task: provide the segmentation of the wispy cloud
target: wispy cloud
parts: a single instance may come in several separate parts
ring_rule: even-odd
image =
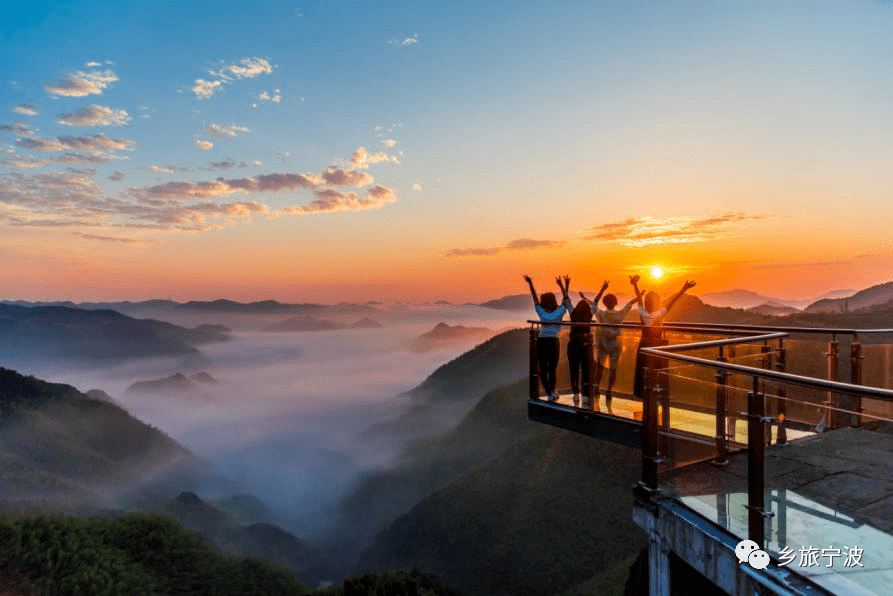
[[[225,125],[213,124],[208,125],[206,129],[210,135],[220,138],[227,137],[235,137],[241,134],[247,134],[251,132],[249,128],[244,126],[241,126],[234,124]]]
[[[277,104],[281,102],[282,98],[281,90],[277,88],[271,93],[266,91],[262,91],[257,97],[258,101],[262,103],[269,102],[275,103]],[[258,102],[252,103],[252,107],[257,107]]]
[[[74,112],[70,114],[63,114],[59,115],[57,122],[64,125],[71,126],[121,126],[129,123],[132,119],[126,110],[122,109],[114,109],[109,107],[96,104],[91,105],[79,108]]]
[[[113,242],[131,244],[143,244],[158,243],[157,239],[126,237],[108,236],[85,233],[77,232],[73,232],[73,235],[83,239],[109,242]]]
[[[123,180],[124,176],[123,172],[119,170],[115,170],[112,174],[108,176],[108,179],[114,181],[119,181]]]
[[[247,167],[244,161],[237,162],[231,159],[227,159],[222,161],[209,163],[207,169],[215,170],[224,169],[230,169],[238,167],[241,168]]]
[[[71,227],[86,235],[85,239],[127,242],[126,237],[104,232],[119,229],[170,231],[206,231],[241,222],[258,213],[270,217],[377,209],[398,200],[393,189],[376,183],[366,170],[352,170],[335,164],[317,172],[288,172],[200,181],[175,181],[148,186],[127,188],[114,196],[107,196],[95,179],[96,170],[68,168],[62,172],[31,174],[20,172],[0,173],[0,220],[5,225],[23,227]],[[308,201],[274,206],[253,199],[252,195],[293,193],[307,192]],[[244,162],[226,160],[212,163],[206,168],[245,167]],[[178,173],[188,168],[158,165],[149,169],[156,173]],[[116,172],[108,178],[115,181],[123,180],[123,173]],[[231,200],[241,194],[242,200]]]
[[[212,150],[214,146],[212,142],[202,139],[196,139],[193,144],[198,148],[207,151]]]
[[[32,104],[18,104],[13,110],[14,112],[25,115],[30,116],[35,116],[39,115],[39,109],[36,105]]]
[[[91,153],[99,153],[111,151],[131,150],[136,148],[136,142],[128,139],[116,139],[108,137],[101,133],[79,137],[62,135],[55,139],[51,139],[35,136],[21,138],[16,141],[16,145],[28,149],[41,152],[51,153],[69,150],[74,151],[83,151]]]
[[[119,80],[112,70],[94,70],[90,71],[79,71],[67,75],[57,82],[44,84],[45,90],[51,94],[59,96],[80,97],[95,94],[100,94],[114,82]]]
[[[324,189],[316,191],[317,199],[307,204],[283,208],[273,214],[277,216],[283,214],[306,214],[345,211],[359,211],[377,209],[397,201],[396,195],[392,189],[379,185],[375,185],[368,189],[363,197],[353,191],[345,192],[332,189]]]
[[[417,192],[422,192],[423,190],[422,185],[418,182],[412,183],[411,190]]]
[[[193,93],[200,99],[207,99],[223,90],[223,86],[236,80],[256,77],[262,74],[272,74],[273,68],[267,59],[249,57],[230,64],[222,63],[219,69],[215,70],[211,69],[207,73],[214,79],[196,79],[192,88]]]
[[[192,88],[192,92],[200,99],[206,99],[212,96],[216,93],[223,90],[222,89],[223,82],[219,80],[214,80],[196,79]]]
[[[158,165],[154,165],[149,168],[150,173],[171,174],[191,171],[191,169],[187,167],[182,167],[167,165],[160,166]]]
[[[403,46],[403,47],[415,45],[419,43],[418,33],[416,33],[411,36],[402,38],[393,38],[388,41],[389,44],[394,45]]]
[[[638,247],[661,244],[692,243],[708,241],[722,236],[729,225],[743,221],[765,219],[769,215],[740,212],[728,212],[720,215],[704,217],[637,217],[596,226],[587,230],[584,236],[584,240],[611,241],[630,247]]]
[[[8,124],[0,125],[0,133],[10,133],[18,137],[31,137],[36,134],[28,122],[18,121],[18,120]]]
[[[359,147],[349,156],[348,160],[353,168],[364,169],[369,167],[369,165],[385,162],[400,163],[398,159],[394,156],[389,155],[383,151],[371,153],[364,147]]]
[[[451,257],[474,256],[489,256],[504,252],[524,250],[531,250],[547,248],[556,248],[564,245],[564,241],[542,240],[538,240],[526,238],[519,238],[511,241],[499,246],[453,249],[447,252],[446,255]]]
[[[36,158],[32,156],[11,156],[1,161],[0,160],[0,165],[8,168],[17,169],[33,169],[43,167],[53,162],[51,161],[53,160]]]

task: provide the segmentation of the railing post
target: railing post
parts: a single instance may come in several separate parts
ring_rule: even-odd
[[[537,342],[538,330],[533,327],[529,330],[529,399],[538,399],[539,395],[539,376],[537,350]]]
[[[851,346],[850,355],[850,363],[851,369],[850,384],[859,385],[863,384],[862,369],[862,364],[863,358],[862,351],[862,347],[858,340],[858,336],[854,336]],[[858,414],[851,416],[851,426],[856,426],[858,427],[862,425],[862,397],[859,393],[852,397],[852,402]]]
[[[646,367],[643,371],[645,382],[643,401],[642,465],[642,480],[645,487],[653,492],[658,486],[658,434],[657,401],[651,385],[651,370]]]
[[[728,408],[727,403],[727,390],[726,386],[728,378],[728,373],[724,370],[718,368],[715,374],[717,387],[716,390],[716,411],[715,426],[716,434],[715,438],[716,442],[717,457],[715,461],[719,464],[725,464],[728,462],[727,457],[728,453],[726,421]],[[719,352],[718,362],[727,362],[724,353],[724,348],[720,345]]]
[[[832,335],[832,339],[828,345],[827,360],[828,380],[835,381],[839,381],[839,345],[836,338],[836,335]],[[836,394],[832,391],[828,391],[827,396],[828,409],[827,424],[828,429],[836,428],[843,426],[841,417],[836,410],[837,405]]]
[[[761,362],[761,367],[766,370],[771,370],[772,366],[772,355],[767,341],[764,341],[760,350],[762,355]],[[771,425],[767,423],[766,444],[768,445],[772,445]]]
[[[754,375],[752,391],[748,395],[748,449],[747,453],[748,461],[748,532],[749,538],[757,543],[761,549],[765,546],[765,506],[764,459],[765,445],[764,432],[765,406],[764,397],[760,390],[760,379]]]
[[[786,388],[783,383],[779,383],[777,389],[777,393],[779,397],[777,405],[776,416],[778,420],[776,439],[776,444],[784,444],[787,442],[786,431]],[[776,370],[780,372],[786,372],[786,349],[784,346],[783,339],[779,339],[779,343],[775,365]]]
[[[664,370],[662,366],[656,366],[650,370],[654,380],[653,385],[653,390],[656,395],[655,400],[660,406],[660,416],[659,421],[660,429],[664,431],[664,435],[659,435],[659,447],[658,451],[661,456],[667,457],[669,453],[669,439],[668,432],[670,428],[670,410],[669,379],[664,373],[663,377],[661,371]]]

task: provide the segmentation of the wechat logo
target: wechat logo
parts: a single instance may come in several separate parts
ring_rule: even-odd
[[[758,544],[751,540],[742,540],[735,548],[735,553],[740,563],[748,563],[752,567],[756,569],[764,569],[769,565],[770,559],[769,555],[765,551],[760,549]]]

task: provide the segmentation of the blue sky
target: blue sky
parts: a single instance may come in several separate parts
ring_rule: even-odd
[[[741,285],[789,294],[802,294],[818,273],[833,287],[872,284],[891,276],[885,226],[877,216],[890,201],[893,74],[890,64],[893,8],[888,2],[556,3],[403,2],[21,3],[5,8],[0,27],[0,107],[6,113],[0,181],[0,247],[16,257],[3,273],[22,287],[20,298],[64,295],[78,279],[83,296],[151,295],[174,288],[185,298],[228,290],[241,297],[318,298],[332,278],[344,295],[395,298],[405,291],[467,298],[509,287],[522,270],[545,272],[559,263],[587,282],[659,262],[680,275],[697,275],[713,289]],[[102,84],[86,96],[54,93],[65,79]],[[766,280],[759,267],[787,262],[795,266],[788,275]],[[99,135],[131,142],[125,149],[106,150]],[[218,92],[202,97],[198,81],[219,81]],[[644,226],[650,242],[632,246],[629,235]],[[125,278],[139,270],[147,284],[136,292]],[[338,168],[341,184],[319,178],[328,167]],[[721,277],[722,263],[739,263],[736,276]],[[273,174],[317,176],[286,183]],[[58,162],[78,149],[83,163]],[[790,251],[790,232],[806,250]],[[485,284],[462,285],[470,277],[485,277]],[[51,273],[35,280],[34,265]],[[191,269],[177,256],[189,253]],[[297,268],[297,254],[311,263]],[[623,233],[605,238],[605,228]]]

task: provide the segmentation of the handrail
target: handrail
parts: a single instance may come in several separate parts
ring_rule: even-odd
[[[828,380],[810,377],[772,370],[678,354],[673,351],[689,349],[697,349],[707,344],[714,346],[726,345],[730,343],[741,343],[741,339],[729,339],[710,342],[700,342],[688,344],[677,344],[672,346],[642,347],[641,351],[652,356],[662,357],[692,364],[696,364],[716,369],[748,375],[761,378],[807,386],[818,389],[870,396],[870,398],[893,402],[893,390]],[[760,341],[784,337],[784,333],[751,337],[752,341]]]
[[[756,331],[835,335],[884,334],[893,334],[893,329],[870,329],[780,326],[753,325],[697,322],[688,323],[684,322],[664,322],[663,326],[665,330],[680,331],[711,331],[724,334]],[[643,327],[643,323],[623,323],[573,322],[569,321],[547,322],[538,320],[528,319],[527,323],[538,325],[612,327],[639,329]]]
[[[565,327],[608,327],[626,329],[642,330],[643,325],[639,323],[621,323],[575,322],[569,321],[547,322],[536,320],[527,320],[527,323],[534,325],[553,325]],[[711,328],[704,328],[699,323],[684,327],[676,327],[671,330],[676,331],[717,335],[728,335],[749,336],[750,332],[745,330],[731,329],[727,331],[721,331]]]
[[[815,333],[836,335],[881,334],[893,334],[893,329],[867,329],[845,328],[810,327],[790,326],[753,325],[745,324],[704,323],[697,323],[700,327],[709,328],[742,329],[756,331],[774,331],[794,333]],[[674,327],[680,325],[687,325],[687,323],[675,322],[665,322],[664,327]]]

